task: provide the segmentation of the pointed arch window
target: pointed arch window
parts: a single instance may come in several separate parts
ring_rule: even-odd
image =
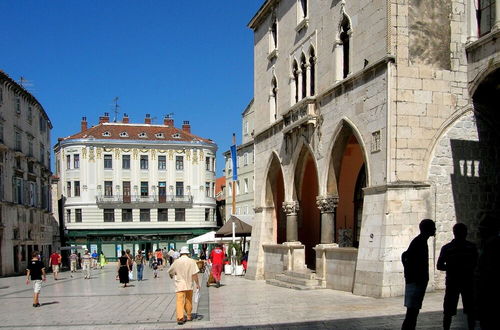
[[[346,78],[348,76],[350,69],[350,43],[351,33],[352,33],[350,24],[349,20],[346,15],[343,15],[340,32],[340,40],[342,44],[342,52],[343,66],[342,70],[343,74],[343,78]]]
[[[302,18],[306,18],[308,14],[308,0],[299,0],[300,4],[300,8],[302,16]]]
[[[278,33],[277,20],[275,16],[273,19],[273,22],[271,26],[271,31],[272,45],[274,48],[274,49],[278,48]]]
[[[310,76],[309,88],[310,94],[311,96],[315,95],[316,90],[315,89],[315,80],[316,64],[316,60],[314,48],[310,48],[309,56]]]
[[[269,103],[270,101],[270,118],[271,122],[273,122],[277,120],[277,109],[278,89],[276,77],[273,77],[271,83],[271,93]]]
[[[293,65],[292,71],[294,83],[294,98],[296,104],[299,100],[299,70],[297,61],[294,60]]]
[[[301,99],[306,97],[307,91],[307,65],[308,65],[304,54],[302,54],[300,62],[301,62]]]

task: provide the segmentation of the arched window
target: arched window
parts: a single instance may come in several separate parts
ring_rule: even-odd
[[[343,18],[341,25],[340,37],[340,41],[342,42],[343,53],[342,51],[343,63],[343,78],[346,78],[349,73],[350,68],[349,67],[350,57],[349,59],[350,47],[350,43],[351,27],[349,21],[349,20],[345,14]]]
[[[304,18],[307,17],[308,11],[308,6],[307,1],[309,0],[300,0],[300,4],[302,12]]]
[[[271,32],[272,42],[272,46],[274,46],[274,49],[277,49],[278,45],[277,25],[277,20],[274,16],[273,21],[273,22],[271,26]]]
[[[276,77],[273,77],[271,83],[271,93],[269,103],[270,101],[270,118],[271,122],[273,122],[277,120],[277,109],[278,89]]]
[[[315,95],[315,69],[316,59],[314,50],[311,46],[309,54],[310,75],[310,83],[309,88],[310,86],[310,94],[311,96]]]
[[[308,81],[307,83],[307,63],[306,58],[304,54],[302,54],[301,59],[301,74],[302,78],[301,95],[301,99],[306,97]]]
[[[294,97],[295,103],[297,103],[299,99],[299,81],[298,83],[299,75],[299,71],[297,61],[294,60],[293,65],[293,70],[294,88]]]

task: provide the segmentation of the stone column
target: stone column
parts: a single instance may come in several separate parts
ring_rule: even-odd
[[[302,94],[302,85],[305,83],[302,78],[302,71],[300,68],[297,70],[298,78],[298,87],[297,92],[298,98],[297,98],[299,102],[304,96]]]
[[[339,39],[334,42],[334,72],[335,82],[341,81],[343,78],[343,53],[342,55],[343,48],[342,43]]]
[[[283,202],[283,209],[285,213],[287,218],[286,226],[286,238],[287,242],[291,242],[298,241],[298,218],[297,213],[299,210],[299,201],[292,201],[290,202]]]
[[[495,22],[494,26],[492,30],[499,30],[500,28],[500,1],[498,0],[496,0],[495,5]]]
[[[321,212],[321,244],[329,244],[334,242],[335,215],[335,211],[339,200],[338,196],[318,196],[316,201],[317,205]]]

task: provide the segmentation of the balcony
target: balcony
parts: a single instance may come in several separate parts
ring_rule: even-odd
[[[123,209],[134,208],[136,209],[141,208],[145,209],[164,208],[191,208],[193,203],[193,197],[190,195],[161,195],[163,196],[155,195],[144,196],[136,195],[114,195],[110,196],[96,196],[96,202],[98,207],[102,209],[107,208],[114,208]]]
[[[283,132],[285,134],[289,133],[295,129],[304,126],[311,125],[316,126],[317,121],[318,117],[315,110],[316,107],[314,98],[308,97],[299,102],[290,109],[283,117],[284,121],[284,125]]]

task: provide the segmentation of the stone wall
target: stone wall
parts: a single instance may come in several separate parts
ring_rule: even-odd
[[[326,288],[348,292],[352,292],[354,283],[354,276],[355,274],[358,249],[354,248],[324,247],[320,245],[316,247],[316,263],[317,267],[316,272],[318,279],[323,279],[323,281],[326,285]],[[322,265],[319,268],[318,265]]]

